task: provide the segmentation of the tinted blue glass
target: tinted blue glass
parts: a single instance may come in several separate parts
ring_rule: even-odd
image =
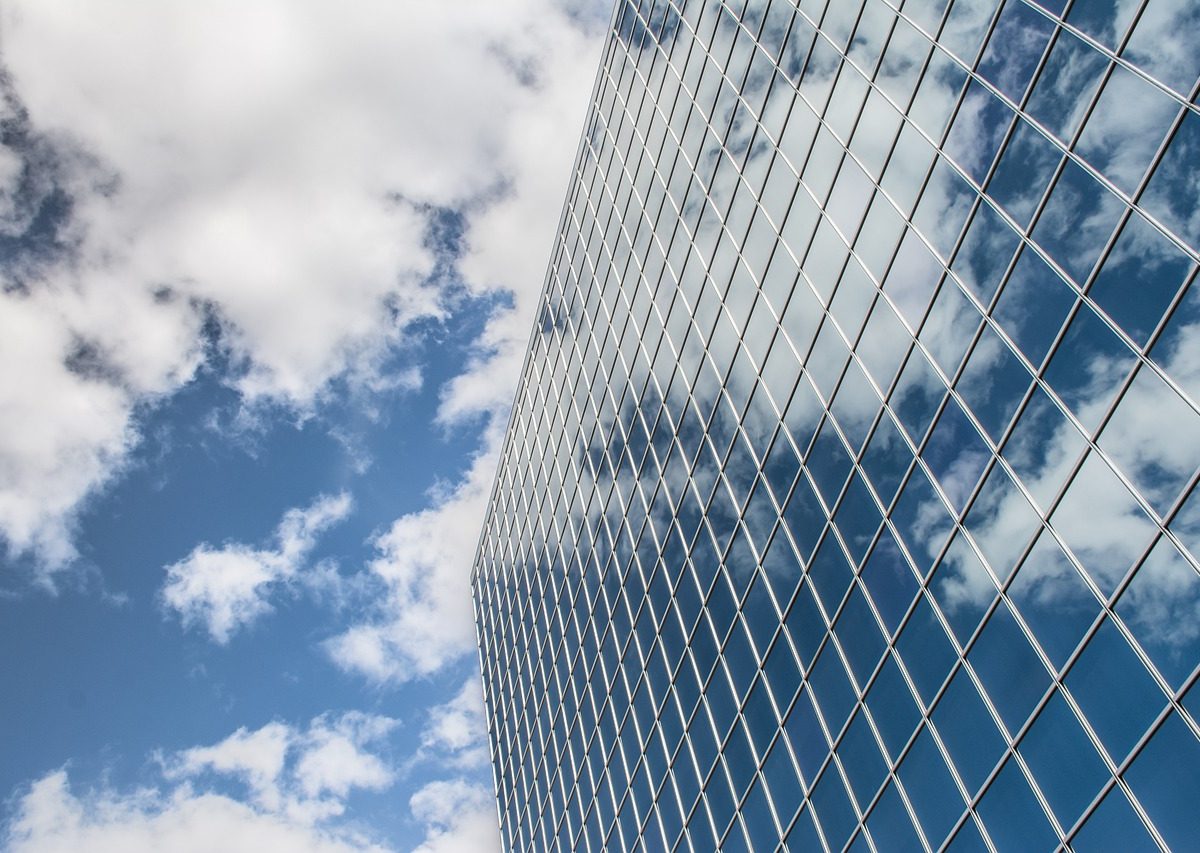
[[[1145,208],[1179,236],[1193,245],[1200,243],[1200,224],[1196,224],[1197,197],[1189,188],[1193,186],[1200,163],[1200,116],[1189,112],[1173,138],[1164,156],[1155,169],[1142,201]]]
[[[1072,711],[1059,693],[1054,693],[1019,744],[1019,749],[1061,825],[1070,828],[1080,816],[1110,775]]]
[[[885,779],[888,769],[880,752],[865,716],[862,712],[856,714],[837,749],[837,753],[850,784],[851,791],[860,809],[865,809]]]
[[[1098,86],[1107,61],[1103,55],[1069,32],[1060,31],[1044,67],[1035,84],[1026,108],[1030,114],[1064,141],[1068,140],[1077,129],[1085,114],[1086,109]],[[1068,20],[1086,17],[1088,8],[1107,4],[1107,0],[1101,4],[1085,2],[1074,4]]]
[[[895,850],[899,853],[917,853],[924,850],[898,792],[893,784],[889,784],[883,793],[867,820],[867,826],[878,847]]]
[[[885,660],[866,697],[866,703],[879,730],[886,749],[893,759],[897,758],[914,731],[920,719],[920,712],[915,700],[893,656],[889,655]]]
[[[1028,224],[1062,157],[1062,153],[1054,144],[1028,123],[1019,120],[985,190],[1022,227]]]
[[[932,719],[969,794],[975,794],[1004,752],[1006,744],[965,669],[958,669],[934,710]]]
[[[1109,850],[1117,849],[1131,853],[1153,853],[1159,849],[1133,810],[1123,792],[1118,788],[1112,788],[1072,840],[1071,848],[1079,853],[1102,853]]]
[[[1043,533],[1017,572],[1008,590],[1010,598],[1034,634],[1037,641],[1055,667],[1062,667],[1099,613],[1099,603],[1078,572],[1065,556],[1051,535]]]
[[[862,576],[873,602],[889,633],[894,633],[917,592],[917,580],[888,528],[884,529],[863,569]]]
[[[1021,254],[1012,273],[1010,281],[1001,294],[992,314],[1033,365],[1040,364],[1075,301],[1075,294],[1059,276],[1034,252],[1027,250]]]
[[[995,85],[1012,100],[1019,102],[1053,31],[1053,24],[1024,3],[1008,0],[1003,9],[979,65],[979,73]]]
[[[1014,851],[1054,850],[1057,844],[1057,837],[1015,760],[1009,758],[979,803],[978,812],[989,835],[999,851]]]
[[[831,847],[841,849],[847,842],[857,823],[854,811],[840,776],[831,764],[811,793],[810,799],[825,836]]]
[[[1088,294],[1138,345],[1143,345],[1162,317],[1164,311],[1184,280],[1192,265],[1187,257],[1139,214],[1134,213],[1129,218]]]
[[[1111,622],[1105,622],[1090,641],[1067,675],[1066,684],[1115,761],[1121,761],[1150,724],[1166,702],[1164,696]]]
[[[1173,713],[1163,723],[1125,774],[1130,786],[1163,837],[1172,849],[1187,849],[1200,835],[1200,813],[1193,807],[1200,799],[1200,777],[1196,772],[1200,759],[1200,743],[1178,715]]]
[[[1169,707],[1200,664],[1200,632],[1192,631],[1200,588],[1200,497],[1183,498],[1200,466],[1200,373],[1194,368],[1200,289],[1188,290],[1197,240],[1195,109],[1183,105],[1200,70],[1194,4],[1092,0],[960,0],[720,3],[626,3],[613,27],[491,505],[473,579],[504,841],[509,849],[775,849],[876,849],[1140,849],[1155,831],[1177,848],[1197,833],[1187,811],[1200,687]],[[1134,799],[1109,776],[1110,758],[1123,768]],[[1186,801],[1162,780],[1184,778]]]
[[[927,838],[934,847],[939,846],[961,814],[965,806],[928,728],[924,729],[918,736],[900,766],[899,775]]]
[[[1156,667],[1173,688],[1181,687],[1200,661],[1200,634],[1194,617],[1200,604],[1200,578],[1195,569],[1167,539],[1160,539],[1117,602],[1117,611],[1140,645],[1150,656]]]
[[[826,644],[816,661],[809,675],[809,681],[813,688],[816,700],[824,720],[831,734],[835,734],[843,728],[855,701],[855,692],[836,650],[832,644]]]
[[[968,358],[956,388],[990,437],[995,441],[1000,438],[1032,382],[1032,375],[991,326],[985,326],[975,348]]]
[[[1116,196],[1106,189],[1074,161],[1067,161],[1051,192],[1034,228],[1033,237],[1047,252],[1079,284],[1084,283],[1105,246],[1125,207]]]
[[[956,656],[951,644],[927,599],[922,597],[899,636],[897,643],[897,648],[914,683],[924,702],[928,704],[947,676],[949,668]]]
[[[1048,674],[1011,614],[1006,603],[1002,602],[993,612],[967,657],[1010,733],[1021,727],[1049,686]]]
[[[785,741],[781,738],[775,744],[764,763],[762,772],[776,812],[783,826],[786,826],[803,802],[803,788],[794,766],[794,760],[789,752]]]
[[[787,735],[806,783],[811,786],[815,781],[818,772],[829,751],[829,747],[824,735],[813,704],[810,691],[803,690],[794,704],[785,724]]]
[[[834,626],[834,630],[849,661],[852,672],[858,684],[865,684],[876,665],[884,650],[884,639],[880,633],[877,621],[867,605],[867,601],[860,588],[855,585]]]

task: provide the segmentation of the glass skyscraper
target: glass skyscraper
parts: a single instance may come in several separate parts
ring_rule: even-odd
[[[475,567],[474,592],[502,838],[511,850],[1200,850],[1200,488],[1200,285],[1195,284],[1200,234],[1200,2],[1193,0],[624,0],[617,7],[567,197]]]

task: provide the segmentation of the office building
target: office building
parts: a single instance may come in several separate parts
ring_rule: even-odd
[[[616,10],[570,185],[475,567],[474,590],[500,822],[512,850],[1185,850],[1200,844],[1200,489],[1200,285],[1194,284],[1200,241],[1200,3],[1175,0],[724,0],[624,0]]]

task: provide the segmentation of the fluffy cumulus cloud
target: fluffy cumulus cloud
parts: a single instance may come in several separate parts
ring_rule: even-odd
[[[376,749],[398,722],[392,719],[352,712],[343,715],[319,717],[303,728],[273,722],[256,731],[240,730],[216,745],[195,748],[162,758],[159,784],[126,793],[105,788],[80,793],[72,790],[67,770],[54,771],[31,785],[17,800],[14,816],[0,837],[10,853],[50,853],[86,850],[98,853],[149,853],[156,850],[256,852],[268,850],[326,853],[386,849],[342,819],[354,790],[380,791],[392,786],[396,774]]]
[[[367,567],[368,574],[386,591],[377,605],[361,615],[355,623],[325,643],[327,651],[339,666],[379,682],[398,682],[432,673],[472,652],[475,638],[470,586],[470,569],[495,471],[498,430],[493,423],[483,449],[475,457],[466,475],[458,482],[435,490],[431,507],[402,517],[374,541],[378,556]]]
[[[275,548],[255,548],[239,543],[229,543],[219,547],[203,544],[195,548],[186,558],[167,567],[167,578],[160,594],[164,606],[178,614],[185,626],[202,626],[216,643],[226,644],[235,632],[271,610],[270,596],[282,587],[292,586],[301,581],[306,559],[323,530],[347,517],[353,507],[350,495],[343,493],[333,496],[322,496],[307,508],[288,510],[275,532]],[[317,571],[309,579],[324,585],[328,573]]]
[[[489,326],[474,373],[505,382],[459,381],[446,400],[455,418],[490,409],[508,395],[514,356],[528,320],[528,294],[538,289],[594,66],[598,30],[608,4],[539,0],[454,5],[367,0],[349,7],[326,0],[150,4],[116,0],[100,11],[76,0],[13,0],[1,9],[5,136],[0,168],[0,237],[12,251],[0,275],[0,360],[23,368],[0,376],[0,533],[11,552],[32,554],[49,570],[73,559],[72,528],[82,502],[122,469],[139,440],[139,413],[182,388],[217,351],[232,372],[222,378],[249,403],[309,412],[340,378],[374,391],[416,382],[413,370],[383,371],[410,337],[415,319],[442,316],[450,303],[428,280],[433,254],[426,238],[430,210],[451,208],[467,212],[467,251],[462,267],[474,292],[512,290],[515,308]]]
[[[426,838],[415,853],[463,853],[501,849],[494,796],[490,788],[460,780],[430,782],[410,797],[410,807],[415,817],[422,821],[427,828]]]
[[[428,781],[409,797],[410,814],[423,826],[424,842],[417,848],[420,853],[458,853],[500,849],[495,793],[472,772],[487,765],[486,727],[479,680],[477,674],[467,680],[457,694],[445,703],[432,708],[421,737],[421,747],[413,763],[425,762],[443,769],[455,769],[458,774]]]
[[[480,682],[478,675],[472,675],[462,686],[457,694],[449,701],[432,709],[426,726],[422,734],[422,753],[440,756],[445,763],[461,767],[483,766],[488,761],[485,714]]]

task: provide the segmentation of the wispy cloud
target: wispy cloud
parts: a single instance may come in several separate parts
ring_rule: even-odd
[[[270,597],[279,589],[299,582],[308,556],[322,532],[348,516],[353,506],[349,494],[319,497],[309,508],[288,510],[274,534],[275,548],[256,548],[240,543],[231,543],[218,547],[200,544],[184,559],[166,567],[167,579],[161,591],[163,605],[178,615],[186,627],[202,626],[216,643],[226,644],[237,630],[248,625],[271,610]],[[319,586],[327,581],[327,573],[316,572],[312,578]]]
[[[433,506],[401,517],[374,542],[378,555],[365,569],[386,591],[375,607],[361,614],[348,629],[325,642],[326,650],[339,666],[378,682],[399,682],[430,674],[466,656],[476,647],[470,589],[470,568],[494,474],[494,439],[476,456],[463,479],[435,495]]]

